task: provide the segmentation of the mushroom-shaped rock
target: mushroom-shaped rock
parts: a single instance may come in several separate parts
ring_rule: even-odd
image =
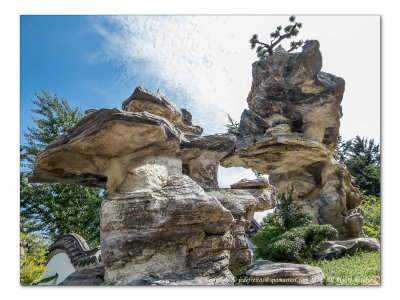
[[[238,248],[243,239],[237,233],[235,216],[242,215],[251,221],[253,211],[269,206],[272,198],[267,192],[256,192],[241,190],[233,193],[230,205],[212,194],[206,194],[205,190],[218,188],[217,173],[220,160],[234,150],[236,138],[231,135],[198,136],[202,131],[191,125],[191,116],[188,111],[179,109],[161,93],[156,94],[139,87],[123,105],[124,110],[116,109],[95,109],[87,111],[86,115],[72,128],[49,144],[37,158],[31,182],[57,182],[72,183],[95,187],[107,187],[110,196],[103,200],[101,208],[101,257],[104,264],[104,285],[134,285],[151,284],[174,285],[222,285],[233,284],[234,278],[231,272],[231,256],[248,255],[247,247]],[[71,284],[85,276],[99,275],[81,270],[70,279]],[[81,259],[77,265],[85,263]]]
[[[163,118],[146,112],[128,112],[117,109],[101,109],[86,115],[72,128],[68,130],[63,135],[52,141],[36,159],[34,172],[29,182],[54,182],[73,183],[95,187],[107,187],[110,193],[119,190],[144,187],[147,183],[145,177],[135,173],[140,164],[148,164],[152,157],[166,168],[168,172],[175,173],[180,172],[181,164],[176,154],[179,148],[179,143],[186,140],[183,134],[173,125]]]
[[[186,110],[182,110],[180,109],[162,93],[159,91],[156,93],[150,91],[141,86],[136,88],[131,96],[123,102],[122,107],[123,110],[133,112],[142,112],[146,111],[150,113],[164,117],[179,128],[183,132],[187,134],[197,135],[201,135],[203,131],[201,127],[191,125],[191,114]]]

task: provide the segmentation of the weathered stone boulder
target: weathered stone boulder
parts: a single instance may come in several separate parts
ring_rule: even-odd
[[[230,284],[233,279],[228,269],[230,248],[233,242],[232,238],[228,231],[233,221],[232,214],[220,204],[216,198],[206,194],[203,189],[187,176],[183,175],[170,175],[162,188],[149,190],[140,190],[116,193],[102,202],[101,232],[102,256],[107,269],[105,281],[120,285],[153,284],[163,279],[164,283],[177,284],[187,280],[186,284]],[[206,274],[213,274],[212,281]]]
[[[182,155],[182,172],[190,177],[204,189],[214,189],[218,188],[218,182],[217,177],[219,164],[221,159],[226,156],[234,150],[236,140],[235,136],[228,134],[218,134],[216,135],[194,137],[190,137],[188,142],[181,142],[180,147]]]
[[[229,269],[235,273],[245,268],[251,263],[253,255],[246,240],[246,230],[250,228],[251,222],[256,211],[264,211],[275,207],[275,198],[276,200],[275,189],[269,185],[268,180],[264,178],[260,178],[255,180],[244,180],[232,185],[237,188],[227,189],[220,189],[212,191],[206,193],[216,197],[221,204],[233,214],[234,221],[230,230],[233,237],[234,243],[231,250]]]
[[[332,147],[336,142],[341,114],[340,104],[342,99],[345,83],[343,79],[320,71],[322,67],[322,56],[319,50],[319,41],[312,40],[305,44],[301,53],[277,53],[262,60],[260,64],[253,63],[253,82],[247,101],[254,116],[261,118],[270,127],[281,126],[285,124],[289,126],[292,132],[301,132],[306,137],[313,138],[320,142]],[[263,123],[259,119],[258,124]],[[245,110],[244,114],[249,114]]]
[[[318,41],[307,41],[301,52],[295,53],[279,52],[253,64],[253,83],[247,99],[249,110],[244,110],[239,128],[240,132],[234,152],[221,160],[221,165],[225,167],[242,167],[252,169],[262,174],[268,174],[270,182],[275,186],[278,194],[285,193],[292,183],[296,184],[295,195],[306,204],[305,209],[313,214],[315,223],[332,224],[339,232],[340,238],[362,237],[363,214],[358,207],[361,200],[361,193],[351,185],[351,176],[342,164],[335,162],[333,148],[336,143],[340,125],[341,105],[345,83],[343,79],[327,73],[321,72],[322,60]]]
[[[336,259],[343,255],[353,253],[359,250],[370,252],[380,252],[380,243],[378,239],[372,238],[358,238],[354,239],[334,241],[327,241],[324,245],[324,250],[320,251],[317,255],[318,259]]]
[[[322,285],[325,278],[320,268],[302,264],[282,263],[276,263],[266,260],[258,260],[251,264],[246,274],[249,278],[249,282],[253,285]]]
[[[233,190],[218,190],[217,173],[220,160],[234,150],[236,137],[228,134],[201,137],[202,128],[191,125],[191,116],[188,111],[179,109],[161,93],[153,93],[139,86],[123,104],[123,109],[95,109],[87,111],[86,115],[72,128],[49,144],[37,158],[31,182],[57,182],[72,183],[95,187],[107,187],[110,196],[103,201],[101,208],[101,257],[104,264],[104,285],[232,285],[235,279],[230,271],[247,266],[251,260],[251,253],[245,240],[245,230],[251,222],[254,212],[273,207],[275,199],[274,188],[258,183],[249,189]],[[93,274],[86,270],[80,270],[68,279],[71,284],[85,276],[97,278],[98,269]]]

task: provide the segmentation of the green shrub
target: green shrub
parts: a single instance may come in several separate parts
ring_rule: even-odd
[[[260,229],[256,235],[252,238],[252,242],[257,246],[255,253],[256,258],[268,259],[272,261],[293,262],[302,263],[305,259],[310,258],[321,249],[322,244],[328,239],[334,239],[337,235],[337,231],[330,225],[320,225],[312,224],[312,218],[309,214],[302,212],[303,205],[297,205],[293,196],[294,184],[285,194],[278,195],[278,202],[273,213],[264,218]]]
[[[375,238],[380,239],[381,230],[380,227],[380,198],[373,196],[364,196],[360,207],[364,212],[364,227],[363,225],[364,232],[367,236]]]
[[[45,271],[46,253],[46,243],[44,239],[39,235],[35,234],[31,234],[27,235],[21,232],[20,235],[20,240],[23,245],[23,253],[20,258],[21,262],[20,267],[20,279],[21,285],[29,285],[34,284],[38,282]]]

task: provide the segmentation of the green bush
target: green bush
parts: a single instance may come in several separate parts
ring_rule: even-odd
[[[21,285],[29,285],[34,284],[38,282],[45,271],[46,255],[46,249],[47,245],[45,240],[39,235],[35,234],[31,234],[27,235],[21,232],[20,235],[20,241],[23,245],[23,253],[20,258],[20,281]]]
[[[381,230],[380,227],[380,198],[373,196],[364,196],[360,207],[364,212],[364,227],[363,225],[364,232],[367,236],[375,238],[380,239]]]
[[[278,202],[273,213],[264,218],[260,229],[256,235],[252,238],[252,242],[257,246],[255,253],[256,258],[268,259],[272,261],[291,262],[303,263],[305,259],[310,258],[321,249],[323,243],[328,239],[334,239],[337,235],[337,230],[330,225],[322,225],[312,224],[312,218],[309,214],[302,212],[303,205],[297,205],[293,196],[294,184],[285,194],[278,195]]]

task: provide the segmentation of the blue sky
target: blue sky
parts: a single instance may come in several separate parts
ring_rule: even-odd
[[[155,92],[158,88],[180,107],[187,108],[193,114],[193,124],[203,126],[205,135],[224,132],[227,112],[237,121],[247,105],[246,99],[251,86],[251,65],[256,59],[255,51],[250,49],[248,41],[253,33],[258,33],[261,39],[265,37],[279,24],[286,26],[288,16],[26,16],[20,16],[20,125],[21,135],[31,123],[34,92],[43,89],[66,99],[71,106],[78,106],[85,110],[91,108],[118,108],[139,84]],[[299,38],[320,40],[324,71],[343,77],[346,81],[346,90],[342,104],[344,115],[341,122],[341,132],[345,139],[353,138],[357,134],[380,140],[380,16],[297,16],[303,24]],[[251,171],[220,169],[220,186],[225,186],[244,177],[251,177]],[[369,43],[368,51],[359,51],[361,45]],[[348,35],[349,27],[357,35]],[[23,135],[20,142],[24,143]]]
[[[256,56],[249,46],[248,39],[255,32],[266,39],[276,24],[287,24],[287,16],[20,16],[20,73],[21,133],[31,124],[31,111],[35,91],[45,90],[63,97],[73,106],[79,106],[83,109],[120,107],[122,102],[130,95],[136,86],[141,85],[154,91],[160,88],[176,105],[189,109],[193,115],[193,123],[202,126],[207,134],[223,132],[227,113],[239,121],[242,110],[247,107],[246,98],[251,86],[251,63],[256,60]],[[346,92],[342,103],[344,115],[340,132],[348,139],[358,134],[379,140],[380,63],[379,48],[379,16],[298,16],[303,25],[299,38],[312,38],[320,40],[323,57],[323,70],[346,79]],[[362,43],[372,44],[367,51],[356,51]],[[347,32],[350,25],[357,34],[350,37]]]
[[[32,108],[32,101],[35,97],[34,92],[43,89],[51,93],[56,93],[61,97],[65,98],[71,106],[80,106],[83,110],[95,107],[104,108],[118,106],[123,99],[128,97],[132,89],[129,85],[117,85],[121,67],[117,66],[111,61],[93,59],[102,47],[102,40],[100,36],[92,25],[90,17],[84,16],[21,16],[21,70],[20,74],[21,82],[20,86],[21,98],[21,132],[25,131],[27,126],[32,124],[30,108]]]

